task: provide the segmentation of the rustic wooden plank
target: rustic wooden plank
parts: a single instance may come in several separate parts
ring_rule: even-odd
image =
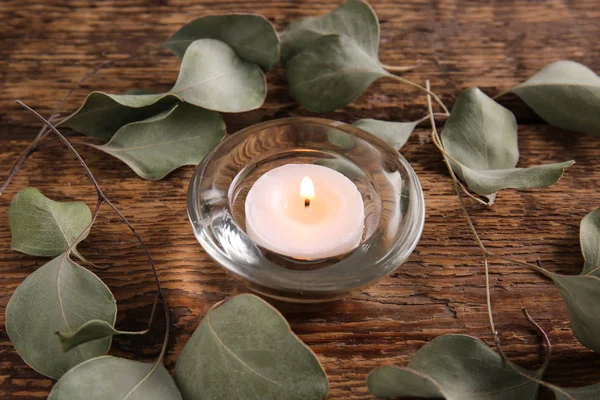
[[[427,221],[423,237],[414,255],[395,273],[371,288],[346,300],[323,305],[295,305],[275,303],[290,321],[294,330],[318,354],[331,379],[331,399],[368,399],[363,379],[371,368],[387,363],[405,364],[424,343],[443,333],[465,333],[490,340],[484,303],[483,271],[477,250],[463,219],[449,179],[426,131],[420,129],[410,140],[403,153],[416,169],[424,188],[427,205]],[[503,191],[491,210],[474,204],[469,207],[489,249],[532,262],[540,259],[547,268],[575,274],[582,264],[578,241],[578,221],[599,203],[597,191],[600,166],[597,162],[600,140],[566,133],[550,127],[520,126],[520,141],[523,166],[574,158],[578,161],[558,184],[543,190]],[[185,212],[185,190],[193,169],[187,166],[160,182],[142,181],[122,163],[91,149],[79,146],[107,195],[114,200],[147,242],[155,259],[171,310],[174,328],[166,364],[171,368],[188,338],[212,304],[245,289],[222,272],[194,240]],[[599,381],[600,357],[580,346],[572,336],[562,301],[552,285],[539,276],[524,269],[495,260],[492,264],[492,293],[498,327],[509,354],[525,365],[538,364],[539,341],[523,319],[519,309],[524,305],[549,333],[555,349],[547,379],[565,385],[579,385]],[[127,232],[106,209],[90,236],[81,247],[82,252],[94,262],[111,268],[97,273],[113,289],[119,305],[119,326],[128,329],[143,327],[151,304],[154,284],[143,255]],[[0,220],[6,221],[9,202],[19,188],[35,185],[51,198],[82,199],[92,205],[94,194],[74,159],[60,148],[49,148],[33,157],[6,194],[0,197]],[[1,398],[44,397],[51,384],[24,365],[2,331],[0,339],[0,377],[4,378],[0,391]],[[16,286],[44,260],[9,251],[9,230],[4,223],[0,229],[0,272],[0,306],[2,310]],[[112,354],[149,359],[155,356],[163,329],[158,321],[152,334],[141,339],[117,338]],[[25,141],[4,141],[0,164],[6,166],[25,145]]]
[[[424,235],[414,255],[398,271],[371,288],[348,299],[324,305],[275,304],[290,321],[295,332],[316,351],[331,378],[331,399],[368,399],[364,379],[370,369],[388,362],[404,365],[424,343],[443,333],[468,333],[490,342],[484,303],[483,271],[476,247],[465,224],[447,174],[425,130],[418,130],[403,151],[422,181],[427,201],[427,220]],[[46,114],[81,76],[107,58],[123,58],[130,54],[144,54],[194,16],[235,11],[263,13],[280,28],[293,19],[327,12],[338,2],[310,0],[298,4],[290,0],[266,1],[123,1],[51,0],[45,2],[6,0],[0,4],[0,77],[3,89],[0,93],[0,180],[14,158],[40,126],[11,102],[19,97]],[[548,63],[565,57],[581,61],[597,71],[600,67],[599,14],[596,0],[532,2],[445,2],[384,0],[372,2],[382,22],[381,60],[389,64],[409,64],[420,58],[424,66],[405,75],[418,82],[428,78],[449,106],[464,87],[477,85],[489,93],[517,84]],[[578,221],[598,205],[600,139],[576,135],[545,126],[520,126],[522,166],[575,158],[577,162],[558,184],[543,190],[503,191],[492,209],[470,205],[474,219],[489,249],[535,263],[538,258],[550,269],[576,274],[582,263],[578,242]],[[194,240],[185,212],[185,192],[193,168],[187,167],[158,182],[142,181],[123,164],[99,152],[79,146],[108,196],[116,202],[147,242],[156,261],[169,302],[174,326],[166,365],[172,368],[179,352],[211,304],[246,290],[223,273]],[[526,366],[538,365],[539,341],[521,316],[520,307],[524,305],[549,333],[555,349],[547,379],[561,385],[579,385],[600,381],[600,357],[579,345],[571,334],[563,303],[554,287],[538,275],[494,259],[492,281],[496,321],[509,355]],[[4,308],[16,286],[44,260],[12,252],[6,219],[9,202],[19,188],[35,185],[50,197],[94,201],[94,192],[73,158],[60,147],[36,153],[0,201],[0,323],[4,322]],[[151,305],[154,283],[141,251],[123,226],[105,208],[97,225],[80,250],[93,261],[111,268],[97,273],[113,289],[119,304],[119,326],[127,330],[143,327]],[[66,110],[73,110],[91,89],[120,92],[133,87],[166,90],[177,76],[178,61],[165,51],[159,55],[136,59],[101,72],[67,101]],[[386,82],[377,84],[355,104],[325,116],[346,121],[365,117],[400,120],[423,116],[425,108],[424,96],[410,89]],[[52,384],[30,369],[14,351],[3,329],[0,333],[0,397],[4,399],[45,398]],[[264,119],[311,114],[299,108],[288,95],[281,69],[269,73],[269,96],[263,110],[226,117],[230,132]],[[159,319],[152,333],[142,338],[117,338],[111,354],[150,360],[156,354],[163,330]],[[539,122],[520,102],[504,99],[524,123]]]
[[[64,107],[67,112],[75,109],[91,89],[118,93],[137,86],[160,91],[171,87],[178,72],[178,59],[165,50],[158,54],[148,55],[183,24],[197,16],[230,12],[255,12],[265,15],[280,29],[292,20],[324,13],[338,5],[338,1],[306,0],[300,5],[291,0],[169,2],[135,0],[94,2],[85,0],[47,1],[42,5],[35,1],[5,0],[0,7],[0,19],[5,22],[1,35],[0,58],[3,62],[0,122],[5,128],[1,134],[16,137],[34,133],[34,125],[17,111],[12,102],[19,97],[48,114],[68,89],[91,69],[106,60],[138,55],[135,59],[115,65],[88,82]],[[600,16],[596,0],[531,2],[527,1],[479,2],[460,1],[446,2],[381,0],[372,3],[381,20],[382,35],[380,57],[387,64],[406,65],[422,59],[423,65],[417,70],[406,73],[405,77],[421,83],[430,78],[433,87],[449,105],[465,87],[478,86],[488,93],[496,93],[519,83],[547,64],[560,59],[574,59],[592,67],[600,65],[600,26],[597,22]],[[394,82],[380,81],[357,102],[344,109],[330,113],[326,117],[347,121],[363,117],[397,120],[420,118],[425,112],[425,98],[417,91]],[[263,120],[283,116],[310,115],[289,96],[282,73],[279,68],[268,75],[269,91],[267,102],[262,109],[230,119],[230,131]],[[539,122],[538,118],[518,100],[511,97],[501,100],[515,111],[521,123]]]

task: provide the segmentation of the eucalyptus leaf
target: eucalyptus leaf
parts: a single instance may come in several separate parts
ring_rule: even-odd
[[[179,76],[173,88],[167,93],[134,95],[128,94],[116,95],[99,92],[94,92],[89,95],[80,109],[60,123],[84,134],[106,140],[110,139],[119,128],[129,123],[146,119],[172,108],[179,100],[210,110],[222,112],[243,112],[258,108],[263,104],[266,94],[266,83],[264,74],[258,66],[241,59],[228,44],[213,39],[201,39],[195,41],[188,46],[182,61]]]
[[[443,398],[447,400],[531,400],[537,398],[538,384],[515,372],[499,355],[478,339],[464,335],[443,335],[424,345],[412,359],[407,368],[388,366],[377,368],[369,374],[367,381],[368,388],[374,396],[386,398],[409,397],[434,398]],[[515,366],[527,375],[539,377],[544,371],[534,372]]]
[[[349,36],[335,34],[321,37],[310,46],[290,59],[285,66],[285,73],[291,95],[299,101],[306,109],[316,112],[327,112],[346,105],[360,96],[376,79],[391,75],[382,68],[378,60],[363,50],[356,41]]]
[[[566,305],[573,333],[580,343],[593,351],[600,352],[600,320],[598,317],[597,307],[600,296],[600,278],[590,275],[577,275],[573,276],[552,274],[551,277],[559,291]]]
[[[373,59],[378,60],[379,34],[379,21],[372,7],[366,2],[359,0],[348,0],[328,14],[317,18],[307,18],[288,25],[280,34],[282,59],[285,64],[289,59],[314,43],[321,37],[333,34],[340,34],[349,36]]]
[[[591,273],[599,275],[600,265],[600,207],[584,217],[581,222],[580,227],[580,243],[583,256],[585,261],[582,273],[586,274]]]
[[[143,121],[131,123],[122,127],[107,144],[94,147],[122,160],[143,178],[153,180],[161,179],[173,170],[182,166],[198,164],[219,142],[225,134],[225,125],[222,118],[218,113],[202,109],[182,102],[169,111]]]
[[[420,121],[406,122],[397,122],[383,121],[372,119],[362,119],[353,123],[353,125],[366,131],[378,137],[386,142],[391,146],[397,150],[400,150],[407,141],[413,131]]]
[[[166,97],[162,94],[134,94],[136,93],[117,95],[100,92],[92,92],[87,97],[82,106],[74,113],[61,122],[58,126],[65,126],[83,134],[106,141],[110,139],[120,127],[129,123],[145,119],[169,109],[180,100],[175,97]]]
[[[457,163],[451,163],[454,169],[475,193],[485,196],[492,195],[502,189],[512,188],[517,189],[536,188],[550,185],[556,183],[564,175],[564,170],[574,164],[573,160],[564,162],[548,164],[526,168],[514,168],[490,170],[477,170],[469,168]]]
[[[517,138],[517,124],[513,114],[490,98],[477,88],[470,88],[461,93],[444,127],[442,141],[446,152],[450,158],[453,169],[474,193],[488,197],[492,202],[496,191],[507,188],[535,188],[553,184],[561,178],[565,169],[575,162],[570,161],[527,168],[515,168],[519,158]]]
[[[228,44],[212,39],[199,39],[189,45],[182,60],[180,72],[176,82],[170,93],[176,95],[185,102],[214,111],[234,113],[248,111],[258,108],[263,104],[266,94],[266,81],[262,70],[255,64],[242,60]]]
[[[209,311],[182,351],[176,365],[175,380],[185,400],[241,399],[248,400],[298,400],[323,399],[329,390],[326,376],[314,353],[292,333],[289,326],[281,314],[267,303],[256,296],[246,294],[234,297],[224,303],[218,304]]]
[[[598,400],[600,397],[600,383],[591,385],[577,388],[567,388],[551,387],[551,388],[555,395],[556,400]]]
[[[50,199],[34,188],[25,188],[17,193],[11,203],[9,210],[9,224],[11,232],[11,249],[35,256],[56,256],[66,251],[69,247],[83,233],[79,241],[84,240],[88,234],[87,228],[91,222],[92,215],[88,206],[82,202],[59,202]]]
[[[15,348],[27,364],[40,373],[52,378],[58,378],[76,365],[88,359],[102,355],[108,351],[111,341],[110,337],[92,341],[81,345],[72,351],[64,353],[54,333],[58,331],[72,332],[89,320],[98,319],[114,325],[117,310],[113,295],[97,276],[75,263],[64,253],[42,266],[26,278],[17,288],[11,297],[6,308],[6,331]]]
[[[181,396],[172,378],[162,363],[155,364],[139,362],[110,356],[103,356],[92,359],[80,364],[66,373],[54,386],[47,400],[168,400],[181,400]]]
[[[216,15],[200,17],[184,25],[166,42],[165,46],[175,53],[178,57],[183,58],[185,51],[193,41],[206,38],[215,39],[227,43],[242,60],[259,65],[266,73],[279,59],[279,39],[273,26],[264,16],[251,14],[229,14],[227,15]]]
[[[524,100],[536,113],[550,124],[566,129],[593,135],[600,135],[600,77],[584,65],[571,61],[562,61],[556,62],[545,67],[527,81],[512,89],[512,91]]]
[[[143,88],[132,88],[122,93],[125,95],[142,95],[155,94],[155,93],[147,89]]]
[[[112,324],[102,320],[89,320],[78,328],[75,332],[56,332],[62,348],[65,353],[80,345],[92,341],[117,335],[139,335],[147,333],[147,331],[124,331],[116,330]]]

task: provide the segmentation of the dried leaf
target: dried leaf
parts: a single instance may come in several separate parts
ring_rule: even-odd
[[[539,385],[516,373],[499,355],[478,339],[464,335],[443,335],[424,345],[412,359],[407,368],[388,366],[378,368],[369,374],[367,382],[370,392],[377,397],[388,398],[406,397],[443,398],[447,400],[519,400],[536,399]],[[520,368],[521,371],[532,376],[540,377],[543,371],[535,372]]]
[[[348,0],[328,14],[317,18],[306,18],[289,25],[280,33],[282,60],[284,64],[292,57],[309,47],[321,37],[334,34],[346,35],[353,39],[371,58],[378,60],[379,34],[379,21],[374,11],[368,3],[360,0]]]
[[[580,243],[585,262],[580,275],[549,274],[564,300],[568,313],[573,333],[580,343],[594,351],[600,352],[600,321],[596,313],[597,301],[600,296],[600,278],[596,275],[600,269],[598,265],[598,254],[600,250],[600,241],[599,225],[600,209],[596,209],[583,218],[580,225]]]
[[[571,61],[562,61],[556,62],[545,67],[527,81],[511,90],[520,97],[540,116],[550,124],[566,129],[593,135],[600,135],[600,77],[584,65]]]
[[[600,207],[584,217],[581,222],[580,227],[580,243],[583,256],[585,261],[582,273],[585,274],[595,274],[596,276],[600,275]]]
[[[172,378],[162,363],[154,364],[139,362],[108,356],[103,356],[92,359],[80,364],[66,373],[54,386],[47,400],[175,400],[181,400],[181,396]]]
[[[376,79],[391,75],[381,67],[378,60],[365,52],[354,39],[348,36],[335,34],[324,36],[318,39],[310,46],[290,59],[285,66],[285,72],[291,95],[299,101],[306,109],[316,112],[327,112],[346,105],[361,95]]]
[[[116,330],[112,324],[102,320],[89,320],[78,328],[75,332],[56,332],[64,353],[82,344],[92,341],[117,335],[139,335],[144,334],[148,331],[124,331]]]
[[[218,40],[228,44],[240,58],[248,62],[259,65],[266,73],[279,59],[279,39],[273,26],[264,16],[251,14],[229,14],[227,15],[216,15],[200,17],[184,25],[166,42],[165,46],[175,53],[178,57],[182,58],[188,46],[195,40],[208,38]]]
[[[127,95],[115,95],[98,92],[90,94],[80,109],[66,119],[61,124],[84,134],[106,140],[110,139],[120,127],[129,123],[149,118],[169,109],[180,100],[210,110],[222,112],[243,112],[258,108],[263,104],[266,94],[266,83],[264,74],[259,67],[238,57],[229,45],[214,39],[200,39],[189,45],[183,58],[179,76],[174,86],[169,92],[157,94]]]
[[[600,352],[600,320],[598,317],[597,308],[598,300],[600,297],[600,278],[590,275],[577,275],[573,276],[552,274],[551,277],[563,298],[567,308],[572,330],[574,335],[579,341],[579,342],[593,351]]]
[[[575,162],[571,161],[527,168],[514,168],[519,158],[517,138],[517,124],[513,114],[476,88],[470,88],[461,93],[443,130],[442,141],[446,152],[450,157],[453,170],[465,181],[471,190],[492,200],[497,191],[507,188],[535,188],[550,185],[559,180],[565,169]]]
[[[62,202],[54,201],[46,197],[35,188],[24,188],[14,197],[9,208],[9,222],[11,233],[11,249],[35,256],[56,256],[65,252],[81,233],[85,231],[91,222],[91,212],[88,206],[82,202]],[[79,241],[87,238],[88,232],[85,232]]]
[[[116,95],[99,92],[92,92],[87,97],[82,106],[74,113],[61,122],[58,126],[65,126],[83,134],[106,141],[110,139],[120,127],[129,123],[145,119],[169,109],[180,100],[175,97],[165,97],[161,94],[128,94]]]
[[[185,102],[214,111],[234,113],[248,111],[258,108],[263,104],[266,94],[266,84],[265,77],[261,69],[255,64],[242,60],[228,44],[213,39],[200,39],[189,45],[183,58],[181,68],[178,79],[170,93],[176,95]]]
[[[177,362],[175,373],[175,380],[185,400],[205,400],[242,398],[246,400],[260,400],[269,399],[286,400],[295,399],[299,400],[320,399],[326,396],[328,389],[326,376],[314,353],[293,334],[283,316],[266,302],[253,295],[239,295],[211,309],[184,348]]]
[[[564,170],[574,164],[573,160],[564,162],[548,164],[526,168],[514,168],[491,170],[479,170],[471,169],[460,164],[454,163],[453,168],[467,183],[470,189],[479,194],[485,196],[493,195],[498,191],[502,189],[512,188],[516,189],[533,188],[548,186],[558,181],[564,175]]]
[[[76,365],[88,359],[102,355],[108,351],[111,341],[110,337],[86,343],[67,353],[63,352],[59,342],[54,333],[58,331],[72,332],[90,319],[99,319],[114,325],[116,314],[116,304],[111,292],[97,276],[75,263],[64,253],[38,269],[26,278],[17,288],[10,299],[6,309],[6,331],[15,348],[27,364],[40,373],[52,378],[58,378]]]
[[[225,125],[221,117],[218,113],[202,109],[182,102],[169,111],[143,121],[131,123],[122,127],[107,144],[94,147],[122,160],[134,170],[142,178],[154,180],[161,179],[175,169],[185,165],[193,165],[199,163],[219,142],[225,134]]]
[[[420,121],[406,122],[397,122],[383,121],[372,119],[362,119],[353,123],[353,125],[366,131],[378,137],[386,142],[391,146],[397,150],[400,150],[407,141],[413,131]]]

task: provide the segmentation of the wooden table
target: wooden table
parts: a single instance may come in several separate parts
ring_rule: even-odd
[[[118,93],[130,88],[169,89],[178,72],[178,60],[165,51],[144,56],[186,22],[200,15],[234,12],[262,13],[279,28],[301,17],[327,13],[338,1],[308,0],[202,1],[148,0],[93,1],[83,0],[4,0],[0,6],[0,126],[0,164],[3,178],[13,160],[40,127],[36,120],[12,103],[19,98],[46,115],[84,74],[105,60],[140,55],[100,72],[70,98],[64,110],[73,110],[92,89]],[[425,129],[418,129],[402,151],[422,180],[427,206],[426,226],[421,242],[406,264],[371,288],[348,299],[324,305],[273,304],[286,315],[296,333],[318,354],[332,382],[329,399],[367,399],[365,377],[370,370],[387,362],[404,366],[420,347],[441,333],[469,333],[490,343],[491,334],[487,325],[482,261],[462,215],[449,177]],[[382,23],[381,60],[387,64],[406,65],[422,59],[424,65],[404,76],[418,83],[430,78],[433,88],[449,106],[464,87],[477,86],[491,94],[516,85],[547,64],[560,59],[573,59],[600,71],[600,13],[597,0],[472,2],[468,1],[372,1]],[[579,220],[600,204],[600,139],[566,132],[545,125],[514,96],[501,101],[519,117],[520,166],[574,159],[578,161],[558,184],[542,190],[502,191],[493,207],[468,206],[487,246],[495,252],[530,262],[541,261],[549,270],[577,274],[582,264],[578,239]],[[185,212],[186,189],[193,167],[185,167],[159,182],[142,181],[125,165],[101,153],[79,146],[105,192],[132,222],[151,249],[170,306],[173,332],[165,364],[172,368],[181,349],[212,303],[247,290],[228,277],[204,252],[193,237]],[[508,354],[524,366],[539,365],[540,341],[519,312],[524,306],[549,334],[555,352],[545,379],[561,385],[581,385],[600,381],[600,357],[579,345],[572,335],[563,303],[552,283],[521,267],[493,260],[491,282],[496,322]],[[17,190],[29,186],[37,187],[52,198],[87,200],[91,206],[95,195],[77,162],[60,146],[36,153],[0,200],[0,315],[18,284],[45,260],[10,251],[7,206]],[[94,262],[111,268],[97,273],[113,290],[119,306],[118,327],[132,329],[143,327],[152,301],[154,282],[138,246],[107,209],[80,250]],[[365,117],[392,120],[412,120],[425,115],[425,97],[414,89],[391,82],[378,82],[354,104],[323,116],[349,122]],[[32,370],[17,356],[3,328],[0,332],[0,399],[45,398],[53,383]],[[289,97],[280,67],[268,74],[269,96],[262,110],[226,117],[229,132],[268,119],[309,114]],[[110,353],[149,361],[156,355],[163,331],[158,320],[152,333],[140,339],[116,338]]]

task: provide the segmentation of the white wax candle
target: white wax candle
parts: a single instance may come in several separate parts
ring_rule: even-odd
[[[313,260],[322,259],[346,253],[357,247],[362,237],[364,221],[364,207],[361,195],[355,184],[342,174],[329,168],[311,164],[288,164],[271,170],[259,178],[250,189],[245,203],[246,231],[250,238],[263,247],[277,253],[300,259]]]

